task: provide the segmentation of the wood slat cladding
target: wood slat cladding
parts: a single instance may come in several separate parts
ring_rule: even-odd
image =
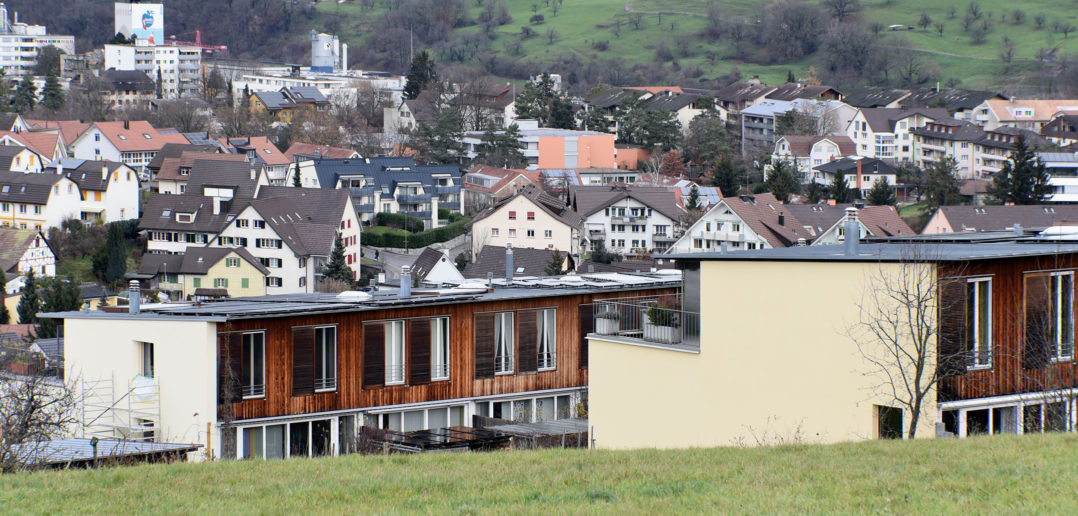
[[[429,383],[431,375],[431,332],[432,320],[428,318],[409,320],[409,333],[407,344],[409,348],[407,365],[409,370],[408,383],[414,385]]]
[[[385,350],[385,324],[380,322],[363,325],[364,339],[363,364],[363,387],[380,386],[384,384],[385,374],[384,354]]]
[[[602,298],[673,294],[678,289],[668,287],[588,294],[473,302],[434,306],[404,306],[384,309],[319,315],[298,315],[285,317],[236,320],[229,323],[231,331],[265,329],[266,371],[266,394],[264,399],[246,400],[233,404],[234,419],[238,420],[431,401],[552,389],[587,386],[587,368],[580,365],[582,348],[578,314],[580,305]],[[557,366],[555,370],[525,374],[493,375],[493,346],[490,353],[490,377],[477,377],[475,340],[477,316],[499,311],[536,310],[541,308],[555,308],[558,312],[556,339]],[[365,342],[371,342],[384,356],[384,326],[380,323],[389,320],[411,320],[435,317],[449,317],[450,376],[448,380],[431,381],[427,383],[384,386],[384,367],[380,373],[377,385],[363,386],[366,377]],[[293,356],[292,328],[326,324],[337,324],[337,390],[292,397]],[[367,327],[383,327],[381,335],[365,336]],[[489,340],[493,342],[493,320],[491,316]]]
[[[594,306],[590,305],[580,305],[579,310],[578,319],[577,346],[579,350],[578,355],[580,358],[579,367],[584,368],[588,366],[588,343],[586,335],[594,330]]]
[[[516,354],[517,360],[517,372],[522,373],[533,373],[537,371],[538,361],[538,312],[533,310],[517,311],[517,350]]]
[[[1054,256],[975,261],[960,265],[941,265],[937,274],[941,280],[948,278],[991,277],[991,368],[960,370],[957,374],[943,378],[939,390],[939,401],[976,398],[1074,387],[1078,387],[1078,370],[1074,359],[1055,362],[1039,363],[1027,357],[1027,345],[1037,344],[1026,339],[1028,313],[1026,303],[1027,278],[1052,271],[1071,270],[1078,266],[1078,257],[1066,253]]]
[[[292,347],[293,351],[292,372],[292,397],[314,393],[314,360],[315,332],[314,328],[293,328],[292,333]]]

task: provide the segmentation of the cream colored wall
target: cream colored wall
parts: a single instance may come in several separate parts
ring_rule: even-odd
[[[794,441],[814,443],[872,439],[877,435],[874,404],[896,406],[882,397],[877,376],[866,375],[872,370],[846,333],[858,318],[858,305],[869,278],[880,276],[881,267],[893,274],[897,264],[800,262],[710,261],[702,263],[702,347],[698,354],[591,339],[589,346],[589,419],[597,446],[604,448],[678,448],[682,447],[773,444]],[[933,393],[920,421],[918,436],[933,437],[936,410]],[[910,414],[905,413],[903,423],[908,425]]]
[[[572,253],[577,252],[577,248],[573,245],[572,228],[548,214],[525,197],[521,195],[503,205],[491,215],[473,224],[473,253],[477,253],[485,246],[505,247],[507,242],[518,248],[546,249],[551,248]],[[509,211],[516,211],[516,220],[510,220],[508,216]],[[535,220],[527,220],[528,211],[535,212]],[[544,230],[552,230],[552,238],[544,238]],[[517,229],[516,237],[509,238],[509,229]],[[499,236],[491,236],[491,228],[498,228]],[[526,236],[529,229],[535,230],[535,236],[530,238]]]
[[[938,209],[932,216],[920,234],[936,234],[949,233],[954,231],[942,210]]]
[[[209,269],[205,275],[184,274],[183,294],[185,298],[194,294],[196,288],[193,281],[196,277],[201,278],[201,288],[215,288],[215,279],[220,278],[227,279],[229,297],[266,296],[265,277],[255,267],[235,253],[231,253]],[[226,267],[227,258],[235,258],[239,260],[240,267]],[[242,278],[248,278],[248,288],[242,288]]]
[[[129,383],[140,371],[140,350],[137,342],[153,342],[155,377],[159,381],[161,418],[157,440],[163,442],[196,443],[207,444],[207,421],[214,424],[212,445],[216,448],[219,434],[216,427],[216,323],[203,321],[181,321],[154,319],[139,320],[122,316],[115,318],[65,319],[65,372],[68,379],[76,382],[114,378],[114,395],[117,400],[127,391]]]

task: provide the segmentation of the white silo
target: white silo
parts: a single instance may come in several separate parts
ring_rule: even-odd
[[[311,33],[312,53],[312,61],[311,70],[318,72],[333,72],[337,66],[339,50],[338,49],[339,44],[338,37],[323,33],[318,33],[312,29]]]

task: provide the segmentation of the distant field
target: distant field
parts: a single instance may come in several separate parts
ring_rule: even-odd
[[[796,445],[769,448],[615,452],[579,450],[327,458],[284,461],[143,466],[92,471],[49,472],[0,476],[0,506],[5,514],[86,513],[165,513],[174,514],[217,513],[444,514],[818,514],[1074,514],[1078,509],[1078,437],[1074,433],[948,440],[872,442],[823,446]]]
[[[575,55],[582,57],[620,58],[629,65],[654,61],[656,47],[663,42],[673,50],[677,34],[695,34],[706,25],[707,5],[715,3],[726,18],[753,20],[763,2],[748,0],[635,0],[566,0],[555,16],[542,0],[507,0],[513,21],[500,28],[491,48],[507,56],[520,41],[520,55],[534,61],[549,62],[560,56]],[[1078,4],[1073,0],[1025,0],[1021,2],[998,0],[979,0],[983,18],[991,18],[993,25],[982,44],[974,44],[961,26],[968,2],[940,2],[936,0],[864,0],[860,17],[868,23],[877,22],[883,25],[916,25],[923,12],[944,25],[943,37],[932,27],[902,32],[916,49],[938,53],[928,55],[937,62],[943,74],[942,81],[958,78],[965,87],[985,87],[1007,83],[999,57],[1004,34],[1014,42],[1015,71],[1028,70],[1035,65],[1033,57],[1041,49],[1057,49],[1058,53],[1070,55],[1078,52],[1078,30],[1065,38],[1051,29],[1056,21],[1078,26]],[[811,57],[795,63],[772,65],[744,63],[722,58],[731,54],[725,40],[712,45],[701,37],[692,37],[690,57],[678,57],[682,69],[698,66],[704,71],[704,77],[711,78],[727,73],[736,65],[744,77],[758,75],[767,82],[783,82],[789,69],[802,78],[816,61]],[[316,21],[316,26],[333,16],[341,19],[344,40],[354,47],[364,36],[377,28],[376,21],[383,8],[363,11],[355,1],[342,4],[326,2],[317,5],[322,15]],[[646,13],[638,31],[630,25],[629,4],[634,11],[679,12],[700,15],[670,14],[659,15]],[[547,21],[538,25],[528,24],[535,3]],[[519,35],[522,25],[530,25],[538,35],[522,41]],[[1012,23],[1015,8],[1025,12],[1025,21],[1018,26]],[[553,27],[559,34],[553,43],[547,43],[546,32]],[[607,41],[608,49],[601,52],[592,48],[596,41]],[[1045,15],[1044,28],[1036,29],[1034,19],[1039,14]],[[709,51],[721,57],[712,63],[706,56]],[[613,34],[619,18],[622,22],[620,35]],[[953,4],[957,15],[952,19],[948,11]],[[458,30],[465,32],[478,31],[474,26]],[[470,1],[475,15],[480,11]],[[1007,22],[1000,21],[1006,12]]]

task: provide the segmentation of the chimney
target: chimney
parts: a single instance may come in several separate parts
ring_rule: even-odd
[[[506,269],[505,273],[505,277],[507,284],[511,284],[513,279],[514,265],[513,252],[511,243],[506,243],[505,262]]]
[[[431,204],[431,229],[435,229],[439,227],[438,202],[437,194],[436,193],[432,195]]]
[[[401,267],[400,282],[400,298],[410,298],[412,285],[410,266],[405,265]]]
[[[493,292],[493,279],[494,275],[493,272],[488,272],[487,275],[487,279],[488,289]]]
[[[140,313],[140,283],[136,280],[131,280],[129,283],[129,313],[136,315]]]
[[[257,177],[257,173],[255,168],[251,168],[250,171],[250,179],[252,180],[256,180]]]
[[[1021,225],[1017,223],[1015,223],[1013,227],[1014,234],[1019,237],[1024,236],[1024,231]]]
[[[857,214],[857,208],[849,207],[845,209],[844,231],[845,245],[845,254],[848,256],[856,256],[858,252],[860,233],[860,226]]]
[[[801,237],[802,238],[798,238],[796,243],[796,247],[804,247],[807,245],[807,241],[805,238]]]
[[[856,165],[856,187],[858,191],[858,194],[860,194],[862,187],[862,164],[861,160],[857,160]]]
[[[58,161],[57,164],[56,170],[58,175],[63,175],[64,171],[62,162]]]
[[[129,130],[130,128],[130,124],[129,120],[125,119],[123,122],[123,126],[124,130]]]
[[[785,218],[784,213],[780,212],[778,215],[778,223],[780,226],[784,226],[784,224]]]
[[[213,197],[213,215],[218,215],[220,214],[221,206],[221,201],[220,197]]]
[[[102,167],[102,180],[103,182],[107,182],[109,173],[107,164],[103,164]]]

